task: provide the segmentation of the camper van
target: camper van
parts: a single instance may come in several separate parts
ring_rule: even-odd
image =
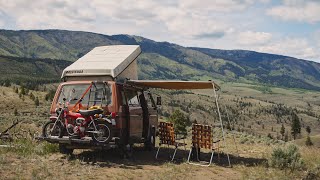
[[[116,45],[112,46],[103,46],[95,48],[69,66],[65,68],[61,76],[62,82],[58,87],[50,109],[51,116],[50,121],[46,124],[51,124],[51,126],[43,127],[53,131],[52,127],[59,120],[58,116],[61,115],[61,107],[63,103],[68,110],[64,114],[64,121],[67,121],[70,116],[73,121],[69,123],[63,122],[60,126],[60,135],[51,134],[51,136],[44,134],[44,139],[52,143],[59,143],[59,148],[62,153],[72,153],[73,149],[83,148],[96,149],[104,149],[113,148],[128,149],[135,143],[143,143],[147,149],[153,149],[155,145],[156,128],[158,123],[157,106],[161,102],[155,102],[154,98],[150,92],[141,87],[128,84],[126,80],[138,80],[136,59],[142,51],[138,45]],[[97,120],[93,127],[98,127],[90,131],[94,136],[87,135],[79,136],[71,136],[78,133],[74,130],[76,126],[86,121],[86,117],[90,120]],[[108,130],[108,137],[100,141],[95,135],[101,125],[100,131],[103,128]]]

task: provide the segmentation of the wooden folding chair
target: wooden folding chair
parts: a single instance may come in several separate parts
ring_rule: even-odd
[[[187,163],[196,165],[205,166],[209,166],[211,165],[214,153],[216,150],[218,153],[218,158],[219,156],[219,144],[220,140],[214,141],[213,142],[212,133],[212,127],[208,125],[197,124],[193,124],[192,129],[192,145],[189,154],[188,158]],[[210,161],[200,161],[199,156],[200,150],[201,149],[199,148],[210,149],[212,153],[211,154]],[[190,162],[190,158],[192,153],[194,150],[196,151],[196,155],[198,163]]]
[[[158,159],[158,155],[161,147],[162,147],[162,145],[175,146],[174,152],[172,157],[171,160],[172,161],[174,160],[178,147],[183,146],[185,146],[184,147],[186,151],[186,148],[185,137],[177,138],[177,135],[175,134],[174,127],[173,123],[165,122],[160,122],[158,128],[159,126],[159,132],[158,136],[160,141],[159,144],[159,145],[155,158]],[[182,142],[177,142],[177,140],[183,140],[183,144]]]

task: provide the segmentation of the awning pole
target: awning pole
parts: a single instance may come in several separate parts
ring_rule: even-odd
[[[234,144],[235,144],[238,157],[239,157],[239,153],[237,145],[235,138],[235,135],[234,130],[231,126],[231,122],[229,116],[229,114],[227,110],[227,109],[225,104],[225,110],[227,115],[228,123],[229,123],[233,138]],[[234,121],[233,122],[234,124]]]
[[[222,120],[220,111],[218,101],[217,94],[215,89],[215,85],[216,84],[212,83],[214,94],[216,107],[217,107],[218,114],[221,126],[222,134],[223,138],[224,146],[225,147],[227,148],[224,134],[224,130]],[[228,160],[229,166],[231,167],[230,159],[229,156],[228,152],[226,152]]]

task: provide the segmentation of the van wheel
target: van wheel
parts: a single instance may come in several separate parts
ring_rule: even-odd
[[[149,151],[153,151],[155,148],[155,146],[156,134],[154,126],[152,129],[151,127],[151,131],[149,136],[146,142],[145,143],[145,149]]]
[[[70,149],[65,146],[67,145],[59,144],[59,152],[63,154],[72,155],[74,149]]]

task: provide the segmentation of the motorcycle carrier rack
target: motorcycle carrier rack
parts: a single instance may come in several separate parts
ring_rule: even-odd
[[[115,138],[110,142],[106,144],[93,141],[91,137],[87,137],[84,139],[71,138],[68,136],[64,136],[61,138],[57,137],[59,136],[55,136],[47,137],[40,136],[35,138],[35,139],[41,141],[46,141],[50,143],[54,143],[63,144],[69,147],[73,147],[79,149],[110,149],[118,147],[116,143],[115,142]]]

